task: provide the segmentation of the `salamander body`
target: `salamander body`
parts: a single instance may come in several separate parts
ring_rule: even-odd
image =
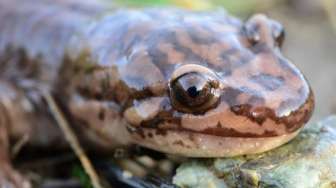
[[[55,142],[59,146],[65,145],[64,139],[50,113],[41,93],[47,91],[51,93],[65,113],[67,118],[84,143],[96,148],[109,150],[117,146],[135,144],[168,153],[192,157],[222,157],[263,152],[283,144],[292,139],[309,119],[314,109],[314,97],[309,85],[299,69],[281,54],[284,32],[281,24],[261,14],[254,15],[245,22],[229,15],[225,11],[199,12],[177,9],[111,10],[100,2],[56,1],[42,1],[38,0],[18,1],[0,0],[0,112],[0,129],[6,134],[0,142],[4,143],[3,154],[9,146],[7,137],[16,140],[26,136],[29,144],[47,147]]]

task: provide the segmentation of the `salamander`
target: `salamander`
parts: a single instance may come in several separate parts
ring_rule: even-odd
[[[14,170],[10,164],[9,150],[15,141],[25,138],[29,146],[62,148],[67,145],[43,97],[43,92],[50,92],[55,99],[83,144],[89,148],[108,151],[116,147],[135,144],[163,152],[190,157],[224,157],[258,153],[272,149],[286,143],[294,138],[311,117],[314,107],[314,95],[307,81],[299,69],[281,53],[281,47],[284,40],[284,29],[280,23],[262,14],[256,14],[244,21],[229,15],[223,9],[210,12],[185,10],[176,8],[150,8],[137,10],[109,8],[109,5],[96,1],[62,0],[0,0],[0,186],[29,187],[29,183]]]

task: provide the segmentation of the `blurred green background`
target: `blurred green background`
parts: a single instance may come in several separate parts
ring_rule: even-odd
[[[286,37],[283,49],[283,53],[297,65],[307,77],[314,91],[316,98],[316,108],[312,121],[315,121],[330,114],[336,114],[336,0],[208,0],[117,0],[117,3],[122,6],[132,7],[136,8],[158,6],[162,7],[169,6],[176,6],[188,9],[199,10],[214,11],[219,8],[223,8],[233,15],[239,17],[244,20],[251,15],[255,13],[264,13],[284,24],[286,31]]]
[[[201,10],[212,9],[216,7],[224,7],[230,12],[240,13],[249,12],[255,10],[255,8],[265,8],[271,4],[279,2],[280,1],[260,0],[243,0],[239,1],[229,0],[208,0],[210,1],[204,0],[119,0],[118,3],[121,4],[129,6],[137,7],[156,6],[162,6],[173,5],[196,10]]]

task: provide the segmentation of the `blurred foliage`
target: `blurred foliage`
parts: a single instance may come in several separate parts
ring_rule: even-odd
[[[232,0],[212,0],[212,1],[216,6],[220,6],[225,7],[225,9],[232,13],[250,13],[259,10],[263,10],[267,9],[272,6],[273,6],[277,3],[281,2],[283,0],[275,0],[271,1],[267,0],[246,0],[242,1]]]
[[[83,188],[93,188],[93,187],[90,180],[89,176],[88,176],[83,168],[80,164],[77,164],[73,166],[72,169],[71,173],[73,177],[78,179],[80,182]]]
[[[328,18],[334,30],[335,33],[336,31],[336,10],[335,12],[336,6],[336,1],[334,0],[322,0],[322,4],[324,8]]]
[[[276,3],[283,2],[283,0],[272,0],[274,1],[266,0],[246,0],[242,1],[232,0],[117,0],[118,4],[133,7],[137,7],[160,6],[176,6],[194,10],[207,10],[216,8],[220,7],[224,7],[228,11],[232,13],[241,14],[245,14],[250,13],[257,10],[267,9],[268,7],[272,6]]]
[[[190,9],[196,10],[200,10],[209,9],[213,7],[213,3],[212,5],[211,1],[201,0],[172,0],[172,4],[174,4],[174,5]]]

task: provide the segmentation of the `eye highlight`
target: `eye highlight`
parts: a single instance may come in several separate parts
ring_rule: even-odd
[[[179,111],[191,113],[203,113],[209,109],[215,107],[218,103],[220,94],[219,89],[219,81],[214,78],[210,75],[203,72],[187,72],[178,77],[171,81],[170,86],[170,95],[171,101],[174,107]]]

